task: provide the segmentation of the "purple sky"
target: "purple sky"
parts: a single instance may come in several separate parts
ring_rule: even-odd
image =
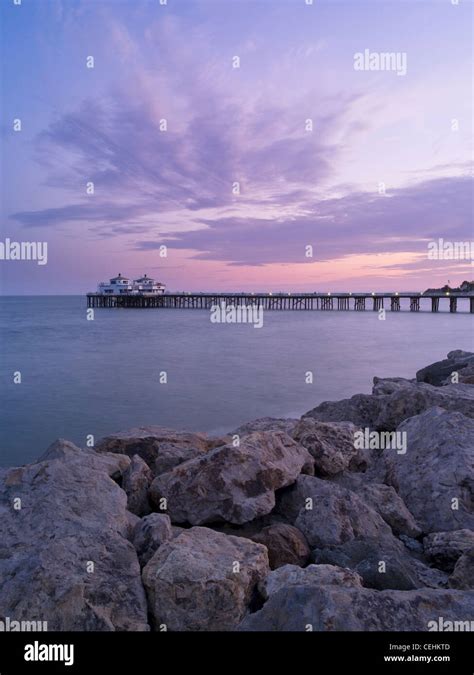
[[[474,277],[470,260],[429,260],[428,243],[439,238],[452,242],[473,240],[471,67],[472,3],[446,0],[384,2],[280,0],[170,0],[163,7],[158,0],[23,0],[21,6],[2,0],[2,239],[48,242],[48,265],[40,266],[33,261],[1,262],[2,293],[84,293],[118,272],[136,277],[145,272],[166,283],[170,290],[418,290]],[[365,50],[406,54],[406,75],[387,70],[354,70],[354,54]],[[13,131],[13,119],[22,121],[22,132]],[[94,68],[86,68],[86,57],[94,56]],[[167,245],[167,258],[158,255],[161,245]],[[85,191],[91,181],[95,194]],[[237,55],[241,67],[232,67]],[[312,246],[313,258],[304,254]]]

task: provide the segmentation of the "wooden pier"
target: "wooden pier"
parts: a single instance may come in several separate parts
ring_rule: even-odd
[[[368,309],[377,312],[390,306],[390,311],[402,311],[401,301],[405,299],[410,312],[420,312],[422,307],[435,313],[439,312],[440,301],[446,302],[450,313],[456,313],[458,309],[458,299],[469,299],[469,312],[474,313],[474,293],[438,294],[408,293],[334,293],[194,293],[134,294],[112,295],[93,293],[87,294],[87,305],[91,308],[136,308],[149,309],[154,308],[173,309],[209,309],[213,306],[222,304],[238,306],[261,306],[265,310],[281,310],[364,311]]]

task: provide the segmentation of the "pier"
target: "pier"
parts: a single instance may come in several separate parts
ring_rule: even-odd
[[[236,306],[262,306],[264,310],[343,311],[362,311],[371,310],[376,312],[385,309],[395,312],[402,311],[402,299],[410,312],[430,311],[435,313],[439,312],[441,302],[445,303],[450,313],[456,313],[458,309],[458,300],[463,299],[469,300],[469,312],[474,314],[474,293],[443,294],[405,293],[343,293],[339,292],[317,293],[193,293],[176,293],[150,294],[145,293],[116,295],[96,293],[87,293],[87,307],[93,308],[190,309],[209,309],[213,306],[223,303]]]

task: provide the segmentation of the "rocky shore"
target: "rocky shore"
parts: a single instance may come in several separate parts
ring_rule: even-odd
[[[414,380],[374,378],[373,394],[358,394],[347,400],[323,403],[297,419],[257,419],[219,438],[157,427],[135,429],[103,438],[94,449],[82,449],[65,440],[57,440],[36,463],[0,471],[0,617],[16,621],[47,621],[48,630],[103,631],[382,631],[473,630],[474,618],[474,354],[456,350],[444,360],[420,370]]]

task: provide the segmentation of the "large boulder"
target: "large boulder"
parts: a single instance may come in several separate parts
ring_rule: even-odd
[[[426,589],[407,591],[387,590],[383,591],[332,584],[285,586],[271,595],[261,610],[246,617],[238,628],[243,631],[398,631],[434,631],[439,629],[441,618],[442,626],[449,625],[453,631],[453,622],[471,625],[474,617],[474,592],[467,591]]]
[[[304,414],[303,418],[311,418],[321,421],[332,422],[349,421],[360,427],[369,428],[380,431],[393,431],[406,419],[422,413],[435,405],[453,412],[460,412],[469,417],[474,418],[474,388],[468,384],[455,384],[442,387],[436,387],[429,384],[396,378],[385,380],[374,378],[374,391],[372,395],[357,394],[351,398],[335,402],[325,402]]]
[[[133,457],[136,453],[146,462],[155,475],[169,471],[180,464],[191,459],[201,456],[211,449],[226,442],[226,439],[208,438],[206,434],[178,431],[158,426],[136,428],[105,437],[96,446],[96,452],[109,452],[123,454]]]
[[[406,433],[407,443],[407,453],[402,455],[389,450],[384,451],[386,474],[385,482],[392,485],[401,497],[424,533],[465,529],[474,529],[474,515],[472,507],[474,499],[474,420],[456,412],[449,412],[440,408],[433,408],[420,415],[412,418],[401,424],[397,431]]]
[[[365,470],[369,462],[369,457],[367,451],[356,448],[355,437],[358,428],[350,422],[320,422],[309,417],[300,420],[291,433],[293,438],[310,452],[315,461],[315,474],[324,477],[333,476],[346,470],[355,471]]]
[[[313,471],[313,460],[305,448],[299,445],[283,432],[255,432],[243,438],[238,447],[230,444],[216,448],[196,459],[188,461],[169,472],[156,477],[151,486],[151,496],[155,503],[160,504],[160,500],[166,499],[168,512],[173,522],[197,524],[224,521],[241,524],[271,512],[275,504],[275,491],[294,482],[302,471]]]
[[[16,620],[39,620],[48,622],[48,630],[97,631],[142,631],[148,629],[146,600],[140,576],[140,569],[135,549],[128,539],[136,519],[127,509],[127,495],[109,476],[119,474],[126,458],[99,455],[87,452],[75,451],[47,461],[0,472],[0,616],[8,616]]]
[[[235,629],[247,612],[256,592],[258,583],[264,579],[269,572],[267,551],[265,547],[242,537],[235,537],[219,533],[207,528],[194,527],[184,531],[174,539],[162,544],[143,570],[143,580],[147,593],[155,630],[188,631],[226,631]]]
[[[334,483],[310,476],[301,475],[291,489],[283,492],[279,497],[278,512],[285,515],[305,536],[311,547],[322,548],[333,545],[339,545],[352,539],[389,537],[393,536],[390,528],[377,512],[367,504],[355,493]]]
[[[423,540],[424,551],[426,556],[435,566],[447,571],[453,571],[457,560],[465,553],[474,548],[474,532],[466,529],[446,532],[437,532],[427,535]]]
[[[453,372],[457,373],[462,377],[464,368],[474,367],[474,353],[460,350],[455,350],[447,354],[447,359],[433,363],[419,370],[416,374],[417,381],[421,382],[425,382],[435,386],[439,386],[450,377]]]
[[[259,583],[259,589],[262,596],[265,600],[282,588],[293,586],[308,586],[313,587],[321,585],[337,585],[357,587],[362,587],[362,579],[357,573],[349,569],[327,564],[310,565],[304,568],[289,564],[287,564],[270,573],[263,582]]]
[[[401,498],[396,492],[393,487],[383,484],[377,483],[367,483],[362,486],[359,493],[363,500],[379,513],[384,520],[392,529],[395,535],[403,534],[411,538],[417,538],[422,533],[416,522]]]
[[[420,563],[412,558],[402,543],[393,537],[384,537],[380,539],[368,538],[350,540],[341,545],[315,549],[312,555],[312,560],[319,565],[325,564],[348,568],[355,571],[363,580],[365,586],[381,590],[388,589],[409,590],[425,586],[427,582],[418,575],[418,567],[425,568]]]
[[[261,531],[251,536],[252,541],[265,545],[268,550],[270,568],[274,570],[285,565],[296,565],[303,566],[308,562],[311,551],[308,544],[303,534],[296,528],[288,524],[282,523],[278,523],[263,528]]]

